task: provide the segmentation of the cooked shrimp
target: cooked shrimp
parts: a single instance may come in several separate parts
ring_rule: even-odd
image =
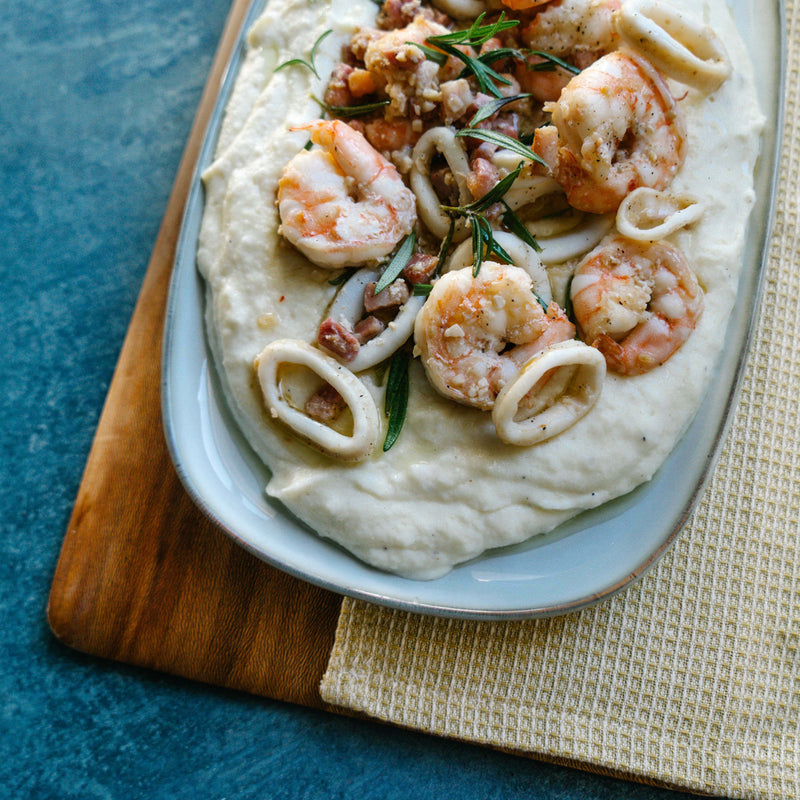
[[[682,346],[696,326],[703,309],[702,291],[684,255],[678,248],[664,241],[654,243],[636,242],[618,235],[609,237],[583,259],[576,270],[571,287],[572,305],[582,339],[603,352],[609,369],[623,375],[639,375],[663,363]]]
[[[317,265],[331,269],[360,265],[387,256],[412,228],[416,218],[415,196],[404,184],[395,167],[374,149],[363,136],[341,121],[318,120],[296,129],[309,131],[312,141],[321,147],[298,153],[285,167],[278,187],[278,205],[281,218],[280,233]]]
[[[620,38],[613,23],[614,14],[620,7],[620,0],[556,0],[547,5],[523,26],[520,35],[523,43],[532,49],[546,52],[562,59],[582,70],[616,47]],[[515,74],[523,90],[541,102],[556,101],[573,76],[573,73],[536,54],[530,54],[525,61],[518,64]]]
[[[526,10],[545,5],[552,2],[552,0],[501,0],[503,5],[514,10]]]
[[[425,304],[417,316],[415,327],[415,344],[431,384],[442,394],[458,402],[485,410],[491,409],[499,392],[519,371],[531,357],[548,345],[573,338],[576,329],[554,302],[544,311],[532,290],[531,278],[521,268],[485,261],[477,277],[472,276],[472,267],[445,273],[435,284]]]
[[[686,136],[682,116],[665,82],[658,72],[638,56],[617,51],[601,58],[570,81],[557,102],[545,107],[552,112],[553,125],[536,129],[533,150],[547,162],[553,176],[564,188],[568,201],[573,207],[592,213],[614,212],[628,193],[640,186],[662,189],[667,187],[684,161],[686,150]]]
[[[473,19],[487,11],[487,3],[483,0],[432,0],[432,5],[454,19],[458,20]]]
[[[521,38],[525,45],[568,60],[583,69],[601,55],[611,51],[619,40],[613,22],[613,15],[621,6],[620,0],[555,0],[544,7],[521,29]]]
[[[440,98],[439,83],[439,64],[428,59],[424,51],[415,45],[425,43],[429,37],[449,33],[448,29],[438,23],[419,15],[406,27],[389,31],[371,41],[364,54],[364,63],[377,87],[384,92],[391,104],[384,110],[388,116],[406,118],[413,116],[417,117],[432,112]]]

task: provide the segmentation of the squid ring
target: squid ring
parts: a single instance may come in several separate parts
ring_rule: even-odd
[[[619,232],[627,238],[642,242],[651,242],[663,239],[680,229],[700,219],[705,211],[699,199],[692,195],[660,191],[646,187],[638,187],[624,199],[617,212],[616,225]]]
[[[711,28],[673,9],[668,8],[655,0],[627,0],[615,14],[614,23],[617,31],[628,46],[640,53],[659,70],[669,77],[700,90],[710,92],[716,90],[730,75],[731,67],[723,44]]]
[[[381,333],[361,345],[355,358],[345,364],[351,372],[360,372],[378,364],[390,356],[406,342],[414,330],[415,318],[425,301],[425,297],[412,295],[399,310],[396,316]],[[355,273],[341,288],[330,308],[330,317],[350,328],[361,317],[364,307],[364,290],[369,283],[378,280],[380,274],[377,270],[363,269]]]
[[[469,202],[471,196],[466,182],[470,169],[467,157],[453,130],[446,127],[441,126],[427,130],[416,143],[412,155],[412,166],[410,176],[410,186],[417,199],[418,215],[433,234],[443,240],[447,236],[451,222],[450,218],[440,207],[440,200],[435,191],[429,175],[431,162],[437,150],[444,157],[456,182],[461,203]],[[467,233],[470,227],[460,219],[455,226],[454,239],[461,240]]]
[[[365,385],[348,369],[329,356],[304,341],[286,339],[274,341],[264,348],[255,361],[256,373],[269,413],[290,428],[297,436],[331,456],[347,461],[363,460],[371,454],[379,437],[380,419],[374,400]],[[279,367],[284,364],[293,364],[307,367],[332,386],[344,399],[352,414],[354,430],[350,436],[342,434],[314,419],[294,407],[283,397],[279,377]]]
[[[541,248],[540,257],[544,265],[559,264],[582,255],[589,251],[599,243],[610,229],[613,223],[613,214],[598,215],[592,214],[585,214],[584,219],[570,230],[550,236],[545,236],[537,232],[537,222],[525,224],[529,231],[536,239]]]
[[[532,357],[523,367],[516,377],[505,385],[498,395],[492,410],[492,419],[499,437],[508,444],[528,446],[543,442],[563,432],[588,413],[599,397],[606,372],[605,358],[599,351],[577,340],[570,340],[550,345]],[[556,370],[536,393],[534,398],[535,404],[531,412],[520,408],[521,401],[547,373]]]
[[[544,196],[558,192],[562,192],[561,186],[552,178],[540,176],[518,177],[503,198],[507,206],[515,211],[535,201]],[[502,162],[502,158],[496,158],[492,161],[497,165]],[[519,156],[515,157],[519,160]]]

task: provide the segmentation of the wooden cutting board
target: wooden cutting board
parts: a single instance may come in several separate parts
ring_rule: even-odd
[[[183,210],[200,145],[226,65],[244,19],[250,0],[234,0],[181,164],[96,433],[57,566],[48,602],[48,619],[53,632],[64,643],[83,652],[198,680],[319,708],[324,707],[317,691],[333,642],[342,598],[280,573],[247,553],[204,517],[185,493],[173,468],[164,440],[160,407],[161,342],[169,281]]]

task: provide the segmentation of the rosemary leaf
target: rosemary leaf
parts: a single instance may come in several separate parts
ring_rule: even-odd
[[[548,305],[540,295],[532,288],[532,292],[535,298],[545,312],[546,313],[548,309]]]
[[[502,200],[506,210],[502,218],[503,222],[510,231],[524,242],[534,249],[538,253],[542,253],[542,248],[513,210]]]
[[[507,252],[494,238],[491,227],[487,227],[487,249],[486,256],[490,258],[492,254],[499,256],[504,261],[509,264],[513,264],[513,259]]]
[[[419,283],[413,285],[413,294],[417,296],[425,296],[429,295],[433,287],[432,284]]]
[[[319,104],[321,108],[332,116],[346,118],[367,114],[389,105],[390,100],[388,99],[366,104],[351,106],[336,106],[328,104],[315,98],[312,98]]]
[[[572,285],[574,276],[574,272],[569,278],[567,283],[566,290],[564,310],[566,315],[571,322],[576,323],[576,322],[572,300]]]
[[[406,44],[415,46],[422,50],[428,60],[433,61],[442,67],[448,60],[448,53],[444,52],[443,50],[430,47],[419,43],[408,41]]]
[[[333,32],[332,29],[328,29],[319,36],[312,46],[309,56],[310,61],[312,65],[315,65],[315,61],[316,55],[321,44],[324,39]]]
[[[531,150],[530,147],[511,137],[495,131],[469,127],[457,131],[455,135],[458,137],[467,137],[474,138],[497,145],[514,153],[543,166],[547,166],[545,161]]]
[[[299,58],[294,58],[281,63],[281,64],[274,68],[274,72],[277,72],[283,69],[294,65],[306,67],[308,69],[318,78],[320,78],[314,66],[306,60]]]
[[[515,48],[496,48],[483,53],[477,57],[480,62],[487,65],[495,63],[497,61],[507,58],[523,61],[525,60],[525,56],[523,52]]]
[[[535,132],[531,131],[523,134],[522,131],[519,135],[519,141],[523,144],[531,147],[533,143]]]
[[[393,354],[389,364],[384,401],[384,412],[387,417],[390,416],[397,398],[398,388],[401,384],[406,365],[408,361],[408,354],[405,348],[401,348]]]
[[[318,79],[320,77],[316,69],[315,59],[319,46],[325,38],[333,32],[332,29],[328,29],[319,36],[312,46],[309,55],[308,61],[300,58],[291,59],[275,67],[274,72],[280,71],[286,67],[293,65],[303,66],[310,70]]]
[[[415,235],[413,230],[403,241],[395,254],[388,264],[377,283],[374,290],[374,294],[377,295],[397,278],[409,262],[415,246]]]
[[[374,369],[374,379],[377,385],[382,385],[386,376],[388,369],[389,365],[388,360],[384,360],[377,365]]]
[[[525,93],[512,96],[499,98],[487,103],[479,109],[469,122],[467,126],[472,127],[494,115],[504,106],[509,103],[530,97],[531,93]]]
[[[581,71],[580,69],[547,52],[533,49],[535,50],[528,50],[529,54],[536,55],[546,60],[538,64],[528,64],[528,69],[535,71],[544,71],[555,68],[556,65],[575,75],[579,74]]]
[[[409,376],[408,371],[410,359],[407,348],[403,348],[395,352],[390,364],[384,401],[384,412],[388,419],[387,431],[383,446],[383,452],[388,451],[395,443],[400,433],[404,423],[407,410],[409,390]]]
[[[471,220],[472,224],[471,230],[472,240],[473,267],[472,272],[473,278],[477,277],[483,262],[484,239],[482,234],[481,221],[486,221],[485,218],[478,216],[473,216]]]
[[[435,273],[437,275],[441,274],[442,271],[451,246],[456,224],[456,218],[454,214],[450,214],[450,223],[447,234],[441,245]]]

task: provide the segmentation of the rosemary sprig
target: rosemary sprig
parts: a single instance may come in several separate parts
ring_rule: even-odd
[[[473,262],[472,271],[473,277],[477,277],[481,268],[484,258],[484,242],[489,240],[493,242],[493,237],[491,234],[491,228],[488,229],[488,235],[480,222],[487,222],[486,218],[479,215],[475,215],[470,218],[471,224],[472,244]]]
[[[543,166],[548,166],[542,158],[532,151],[530,147],[524,144],[518,140],[496,131],[478,128],[468,127],[455,132],[457,137],[467,137],[474,138],[497,145],[497,146],[510,151],[525,158]]]
[[[511,81],[501,75],[485,63],[479,58],[474,58],[452,47],[452,55],[463,62],[466,65],[458,77],[462,78],[466,77],[470,74],[473,74],[482,90],[498,98],[502,95],[496,84],[511,85]]]
[[[377,295],[393,282],[402,272],[408,263],[414,250],[416,239],[413,230],[403,241],[393,257],[378,280],[374,289],[374,294]]]
[[[426,45],[410,42],[421,49],[429,59],[433,60],[441,66],[447,60],[447,56],[451,56],[461,61],[465,66],[460,76],[474,75],[483,91],[497,97],[502,97],[496,84],[510,85],[510,81],[491,68],[489,64],[505,55],[494,57],[488,54],[476,57],[471,56],[459,49],[458,46],[479,47],[499,32],[518,25],[518,20],[505,20],[504,11],[495,23],[484,25],[482,23],[486,13],[480,15],[468,29],[429,37]]]
[[[442,209],[452,217],[459,216],[465,217],[471,223],[473,264],[473,276],[477,276],[485,258],[495,254],[510,264],[512,260],[501,246],[495,241],[491,225],[483,213],[495,203],[501,200],[518,176],[524,164],[520,163],[516,168],[502,179],[488,192],[482,197],[472,203],[459,207],[441,206]]]
[[[495,239],[493,235],[493,230],[488,220],[483,215],[473,215],[471,219],[472,227],[473,277],[477,277],[484,260],[490,258],[493,254],[498,256],[507,263],[513,263],[513,259]]]
[[[533,96],[529,93],[523,93],[521,94],[498,98],[487,103],[478,110],[468,123],[468,127],[473,127],[497,113],[501,108],[507,104]]]
[[[349,106],[337,106],[328,104],[314,97],[314,99],[323,110],[332,116],[345,118],[358,116],[370,113],[391,104],[389,99],[359,105]]]
[[[388,419],[387,431],[383,446],[383,452],[389,451],[396,441],[404,424],[407,410],[409,390],[409,369],[410,357],[408,349],[404,347],[395,352],[390,363],[384,400],[384,412]]]
[[[468,216],[472,214],[481,214],[487,209],[495,203],[501,200],[519,175],[523,165],[520,163],[515,169],[510,172],[503,178],[488,192],[484,196],[473,202],[467,205],[454,207],[450,206],[441,206],[442,210],[451,215]]]
[[[428,41],[437,46],[441,44],[464,45],[479,47],[498,33],[518,25],[519,20],[505,20],[505,15],[503,11],[496,22],[484,25],[483,20],[486,15],[486,11],[471,23],[470,28],[429,37]]]
[[[502,95],[496,84],[510,85],[511,82],[482,61],[467,54],[453,46],[442,44],[441,48],[450,55],[463,62],[465,66],[458,77],[466,77],[471,74],[475,77],[482,91],[498,98]]]
[[[332,29],[328,29],[319,36],[312,46],[310,51],[308,61],[301,58],[290,59],[275,67],[274,72],[279,71],[289,66],[294,65],[302,66],[308,69],[319,79],[320,77],[317,71],[315,63],[315,58],[320,45],[325,38],[333,32]]]

